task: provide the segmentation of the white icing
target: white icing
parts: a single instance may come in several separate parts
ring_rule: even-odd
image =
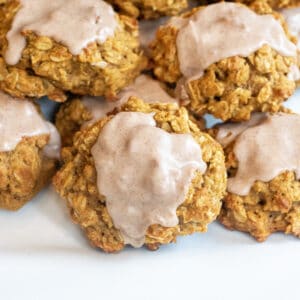
[[[257,14],[247,7],[236,3],[223,2],[221,3],[210,5],[198,11],[189,18],[184,18],[178,17],[172,18],[168,24],[176,27],[179,29],[176,42],[180,70],[183,76],[180,85],[177,90],[184,95],[185,83],[194,79],[200,78],[209,66],[223,59],[235,56],[247,57],[265,45],[268,45],[282,55],[289,57],[297,57],[297,52],[296,45],[291,42],[286,35],[280,23],[271,15],[261,15]]]
[[[49,143],[44,147],[44,154],[51,158],[59,158],[60,154],[60,137],[55,127],[50,123],[44,120],[38,112],[34,104],[26,100],[15,99],[1,92],[0,93],[0,152],[6,152],[14,150],[17,145],[21,141],[23,137],[32,137],[42,135],[49,135],[50,137]]]
[[[6,62],[11,65],[17,64],[21,57],[22,52],[26,45],[26,41],[22,33],[27,30],[32,31],[41,36],[47,36],[67,46],[73,55],[78,55],[92,42],[104,43],[108,37],[112,37],[118,24],[113,10],[111,6],[105,2],[101,0],[20,0],[21,7],[15,16],[10,31],[7,33],[8,47],[5,57]]]
[[[265,113],[253,113],[250,120],[248,121],[236,123],[225,123],[215,127],[219,128],[218,129],[216,140],[224,147],[228,146],[231,142],[232,142],[242,133],[249,128],[255,126],[263,121],[267,116]]]
[[[273,115],[266,115],[259,120],[259,118],[251,125],[246,126],[238,124],[234,126],[233,123],[228,131],[235,132],[235,141],[233,150],[238,163],[238,167],[236,175],[228,180],[228,191],[232,193],[244,196],[248,195],[253,184],[257,181],[269,182],[284,171],[294,171],[296,175],[296,179],[300,180],[300,116],[295,114],[289,114],[280,113]],[[225,125],[223,130],[227,130],[229,126]]]
[[[105,125],[92,149],[92,153],[97,171],[97,184],[100,193],[106,197],[106,206],[116,228],[120,230],[126,244],[130,244],[135,247],[143,246],[147,229],[150,225],[157,224],[167,227],[172,227],[178,225],[178,219],[176,213],[178,206],[183,203],[196,170],[202,173],[206,172],[206,165],[202,158],[202,152],[198,143],[188,134],[171,134],[157,127],[153,115],[136,112],[121,112],[115,116]]]

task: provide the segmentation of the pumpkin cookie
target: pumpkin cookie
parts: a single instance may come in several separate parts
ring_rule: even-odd
[[[295,114],[278,113],[273,115],[260,113],[255,113],[249,121],[236,124],[232,123],[221,125],[213,130],[213,135],[224,147],[228,177],[227,194],[224,199],[221,213],[219,217],[220,222],[230,229],[248,232],[259,241],[263,241],[274,232],[283,232],[300,237],[300,163],[299,159],[300,143],[300,116]]]
[[[132,96],[119,112],[102,119],[76,133],[72,146],[63,149],[62,153],[64,165],[54,178],[54,185],[61,196],[65,199],[70,211],[73,221],[81,226],[91,243],[107,252],[121,251],[127,243],[137,248],[145,244],[150,249],[155,250],[161,245],[174,242],[178,236],[207,231],[208,224],[215,220],[219,212],[226,187],[226,173],[222,148],[208,135],[200,131],[197,125],[191,121],[185,108],[180,108],[175,104],[148,104]]]
[[[60,140],[59,135],[54,126],[43,119],[36,106],[31,102],[25,99],[20,101],[0,92],[0,191],[0,208],[12,210],[17,210],[30,200],[48,183],[55,172],[59,158],[60,144]]]
[[[116,14],[110,5],[100,0],[56,0],[50,1],[42,0],[37,2],[32,0],[12,0],[0,5],[0,89],[16,97],[35,97],[48,96],[51,100],[63,101],[67,98],[66,93],[71,92],[75,94],[112,97],[122,88],[130,83],[139,73],[144,63],[139,46],[137,21],[128,17]]]
[[[246,6],[239,4],[225,2],[197,8],[179,17],[174,17],[164,26],[160,27],[152,44],[152,57],[154,65],[154,73],[161,80],[173,84],[177,84],[177,91],[185,106],[194,113],[198,115],[209,113],[220,119],[237,121],[248,120],[252,111],[264,111],[276,112],[280,110],[282,102],[292,95],[295,89],[295,82],[291,75],[292,68],[297,64],[297,55],[296,40],[288,34],[287,27],[282,17],[267,6],[255,7],[256,12]]]

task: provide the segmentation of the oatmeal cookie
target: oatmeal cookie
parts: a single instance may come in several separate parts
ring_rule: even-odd
[[[117,101],[110,102],[103,98],[99,97],[90,97],[74,98],[61,105],[61,106],[56,116],[56,126],[61,134],[63,146],[71,145],[74,134],[83,126],[86,126],[94,123],[108,114],[118,111],[125,102],[132,96],[142,98],[145,102],[150,103],[160,102],[163,103],[178,103],[178,100],[170,96],[165,85],[157,81],[146,75],[140,75],[131,85],[123,89],[117,96]],[[200,118],[197,122],[201,128],[205,128],[204,120]]]
[[[56,171],[59,159],[59,154],[60,142],[58,134],[54,126],[44,120],[40,114],[37,107],[27,100],[20,101],[1,93],[0,94],[0,192],[0,208],[11,210],[17,210],[34,197],[50,180]]]
[[[287,168],[266,180],[256,180],[252,185],[250,190],[246,195],[235,192],[229,191],[223,200],[223,204],[219,219],[222,224],[229,229],[242,231],[251,234],[256,240],[261,242],[267,239],[269,235],[275,232],[282,232],[300,237],[300,182],[296,172]],[[230,124],[228,129],[232,130],[233,135],[228,134],[228,139],[223,140],[228,178],[228,182],[237,176],[237,173],[240,167],[240,161],[238,160],[235,148],[238,142],[241,143],[241,136],[250,129],[256,130],[256,136],[258,135],[263,124],[272,121],[270,117],[260,116],[254,123],[245,125],[239,124],[238,126],[243,130],[236,131],[236,124]],[[272,157],[276,157],[276,161],[280,160],[286,164],[289,160],[288,153],[287,144],[290,137],[285,138],[285,142],[280,145],[282,139],[278,139],[278,134],[274,133],[272,137],[264,138],[265,146],[260,145],[253,141],[253,158],[251,164],[255,164],[257,156],[263,151],[263,147],[267,147],[272,143],[277,149],[281,147],[284,155],[280,158],[273,150],[274,148],[266,148],[270,153],[268,159],[260,163],[263,173],[271,167],[267,163],[274,164]],[[218,135],[222,126],[229,126],[225,124],[210,131],[218,141]],[[296,141],[291,141],[288,147],[292,148]],[[294,130],[288,127],[285,130],[289,131]],[[249,122],[253,122],[254,118],[253,116]],[[286,121],[287,127],[289,121]],[[223,139],[219,139],[221,143]],[[249,178],[250,174],[251,170],[249,170]],[[237,183],[236,179],[233,183]],[[286,136],[290,135],[287,132]]]
[[[49,158],[42,153],[49,140],[49,136],[40,136],[36,137],[23,138],[14,150],[7,152],[0,152],[0,208],[11,210],[18,210],[29,201],[43,188],[49,183],[57,168],[58,160]]]
[[[225,198],[222,210],[219,219],[222,224],[229,229],[233,230],[237,230],[250,233],[257,241],[261,242],[266,240],[269,235],[275,232],[283,232],[300,237],[300,204],[299,200],[300,192],[300,187],[299,180],[296,179],[294,172],[284,172],[273,179],[269,182],[263,182],[259,181],[254,184],[249,195],[245,197],[229,193]],[[229,167],[232,162],[227,159],[227,163]]]
[[[191,234],[195,232],[206,232],[208,224],[216,218],[220,210],[222,197],[226,188],[226,173],[223,154],[220,145],[213,140],[210,136],[200,131],[198,127],[190,120],[186,109],[173,104],[148,104],[136,98],[132,97],[122,108],[122,112],[152,113],[157,127],[171,133],[190,133],[202,149],[203,160],[207,165],[207,169],[204,174],[196,172],[183,203],[177,208],[178,225],[171,227],[164,227],[158,224],[150,226],[147,230],[144,243],[149,249],[154,250],[163,244],[167,244],[175,241],[177,236]],[[73,145],[62,149],[63,167],[56,175],[53,180],[55,188],[66,201],[70,211],[73,221],[81,226],[91,243],[107,252],[121,251],[125,245],[121,232],[115,227],[106,205],[107,200],[97,188],[97,172],[91,150],[105,126],[119,114],[119,113],[104,118],[96,123],[81,130],[75,134]]]
[[[115,14],[117,26],[112,36],[108,36],[103,43],[92,41],[77,55],[73,54],[67,46],[48,36],[43,36],[31,30],[23,30],[22,35],[25,39],[26,44],[17,63],[8,65],[6,57],[9,46],[7,37],[21,8],[19,0],[10,0],[0,6],[0,89],[16,97],[39,97],[46,96],[55,101],[65,101],[67,97],[65,93],[70,92],[81,95],[105,96],[111,99],[122,88],[130,83],[139,73],[145,63],[140,50],[138,38],[138,26],[137,21],[129,17]],[[52,12],[54,16],[60,13],[60,10]],[[42,0],[41,5],[46,2]],[[80,4],[84,6],[84,1]],[[47,22],[51,25],[51,20]]]
[[[90,124],[95,118],[93,115],[93,110],[88,108],[84,103],[81,98],[73,98],[60,106],[55,118],[55,124],[61,136],[63,146],[69,146],[72,144],[73,138],[76,132],[80,130],[84,126]],[[203,131],[206,127],[206,122],[204,118],[200,117],[194,117],[193,115],[189,115],[190,119]],[[108,115],[115,112],[119,110],[120,106],[115,106],[107,112]],[[102,103],[106,100],[102,99],[96,100]],[[105,107],[113,107],[110,105],[105,105]]]
[[[296,56],[283,56],[269,45],[265,45],[247,57],[239,56],[228,57],[210,65],[206,68],[201,76],[195,76],[185,83],[185,95],[180,93],[181,97],[185,98],[183,104],[194,113],[201,116],[206,113],[209,113],[220,119],[238,121],[250,119],[251,112],[258,111],[265,111],[276,112],[280,109],[282,102],[292,95],[295,89],[295,81],[289,77],[292,66],[296,64]],[[156,34],[156,38],[151,45],[154,70],[155,75],[161,80],[165,82],[178,85],[183,77],[180,64],[178,51],[177,40],[180,30],[180,24],[211,5],[206,7],[200,7],[182,15],[180,18],[174,18],[168,23],[160,28]],[[277,13],[273,12],[269,6],[265,5],[259,5],[251,7],[260,15],[271,14],[282,24],[286,34],[293,43],[297,43],[294,37],[290,36],[283,18]],[[245,7],[240,5],[234,5],[240,7]]]

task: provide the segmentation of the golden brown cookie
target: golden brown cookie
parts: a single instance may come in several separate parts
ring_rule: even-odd
[[[72,144],[73,138],[76,132],[79,131],[82,126],[90,122],[93,118],[92,113],[84,104],[80,98],[74,98],[62,104],[59,109],[56,115],[55,120],[55,124],[61,136],[63,146],[69,146]],[[206,122],[204,118],[200,117],[195,117],[192,115],[190,115],[190,119],[202,130],[206,129]],[[115,112],[119,109],[114,109],[109,112],[111,113]],[[105,101],[104,99],[98,101]]]
[[[241,195],[234,193],[228,191],[224,198],[221,212],[218,218],[221,223],[227,228],[233,230],[237,230],[249,233],[259,242],[265,241],[269,235],[275,232],[282,232],[300,237],[300,183],[294,171],[284,171],[269,181],[263,181],[259,180],[255,181],[247,195]],[[224,145],[227,173],[229,179],[236,176],[239,166],[239,162],[236,157],[234,150],[239,135],[235,136]],[[210,131],[213,137],[217,137],[219,129],[218,127]],[[254,150],[253,155],[258,154]],[[270,153],[270,159],[274,154]]]
[[[43,136],[27,137],[22,140],[13,151],[5,152],[0,152],[0,208],[11,210],[16,210],[20,208],[35,196],[49,182],[56,171],[58,160],[44,156],[43,149],[48,144],[49,138],[48,134]]]
[[[201,115],[209,113],[220,119],[237,121],[249,119],[252,111],[266,111],[275,112],[279,110],[283,101],[293,94],[295,87],[295,82],[289,79],[288,75],[292,65],[296,64],[296,57],[285,57],[281,55],[269,46],[265,45],[248,57],[236,56],[224,59],[209,66],[204,72],[203,76],[197,79],[192,79],[187,85],[186,90],[189,100],[184,102],[187,108],[197,115]],[[169,23],[158,30],[156,37],[151,46],[155,74],[160,80],[176,85],[182,76],[180,69],[177,50],[176,41],[178,33],[178,28]],[[281,16],[275,12],[267,5],[257,5],[251,7],[259,14],[268,14],[272,13],[282,23],[287,34],[288,34],[287,28]],[[200,7],[182,15],[183,18],[189,18],[204,7]],[[289,37],[294,42],[296,42],[295,38]]]
[[[26,38],[26,46],[19,61],[16,65],[8,65],[4,59],[8,44],[6,37],[16,14],[20,8],[19,0],[11,0],[0,6],[0,89],[16,97],[36,97],[47,96],[54,101],[66,101],[66,92],[99,96],[104,95],[112,98],[120,89],[128,84],[138,75],[143,64],[143,60],[139,46],[137,21],[129,17],[123,16],[115,16],[118,20],[118,27],[113,36],[108,38],[104,43],[100,44],[93,42],[78,55],[72,55],[68,48],[48,37],[40,36],[28,30],[22,33]],[[101,65],[105,65],[104,69]]]
[[[221,147],[208,135],[200,131],[198,127],[191,121],[185,108],[179,108],[173,104],[147,104],[136,98],[132,98],[122,107],[122,111],[150,113],[155,113],[154,117],[157,127],[161,128],[168,132],[179,133],[191,133],[202,149],[203,159],[207,164],[208,168],[205,174],[196,173],[184,202],[177,210],[179,221],[178,226],[166,228],[159,225],[153,225],[148,228],[145,239],[145,243],[148,248],[154,250],[163,244],[167,244],[175,241],[177,236],[191,234],[195,232],[206,232],[208,224],[216,218],[219,212],[226,185],[226,181],[224,159]],[[107,252],[115,252],[123,249],[125,245],[121,234],[115,227],[107,210],[105,197],[98,191],[96,182],[97,176],[94,162],[92,157],[91,150],[103,128],[114,116],[111,115],[76,133],[71,147],[64,148],[62,152],[63,160],[63,167],[54,178],[54,186],[61,196],[65,199],[70,211],[73,221],[81,226],[91,243]]]
[[[12,210],[17,210],[34,197],[50,180],[56,171],[60,157],[60,153],[61,143],[59,134],[56,129],[50,122],[46,121],[40,111],[39,106],[25,99],[21,101],[1,92],[0,93],[0,208]]]
[[[275,232],[283,232],[300,237],[300,205],[299,201],[300,191],[300,183],[295,177],[294,172],[284,172],[269,182],[256,182],[253,186],[249,195],[245,197],[240,196],[229,193],[224,199],[223,206],[219,219],[222,224],[229,229],[242,231],[250,233],[256,240],[262,242],[271,234]],[[227,164],[229,168],[229,172],[235,169],[231,167],[235,162],[229,158],[230,153],[227,153]]]
[[[142,74],[130,85],[123,89],[116,97],[117,100],[113,102],[108,101],[102,97],[92,97],[72,98],[68,101],[60,106],[60,108],[56,116],[56,125],[62,137],[62,142],[64,146],[70,146],[74,135],[76,131],[80,130],[81,127],[90,125],[109,114],[119,111],[122,105],[127,102],[128,99],[133,96],[141,98],[147,103],[175,103],[179,105],[178,100],[171,96],[173,91],[160,82],[146,75]],[[194,117],[192,121],[196,122],[200,129],[205,129],[205,121],[202,117],[198,118]]]

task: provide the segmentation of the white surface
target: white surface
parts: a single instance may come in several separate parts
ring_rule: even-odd
[[[236,232],[231,232],[216,223],[211,225],[207,234],[198,234],[180,238],[176,244],[164,246],[154,253],[141,248],[137,250],[129,248],[118,254],[109,255],[91,248],[77,226],[71,223],[63,202],[50,187],[18,212],[0,211],[0,300],[25,299],[36,300],[85,299],[156,299],[204,299],[236,299],[240,300],[251,299],[299,299],[300,295],[298,285],[300,270],[300,241],[294,237],[281,234],[274,234],[264,244],[257,243],[249,235]],[[298,93],[298,101],[294,98],[287,103],[300,113],[300,93]]]

